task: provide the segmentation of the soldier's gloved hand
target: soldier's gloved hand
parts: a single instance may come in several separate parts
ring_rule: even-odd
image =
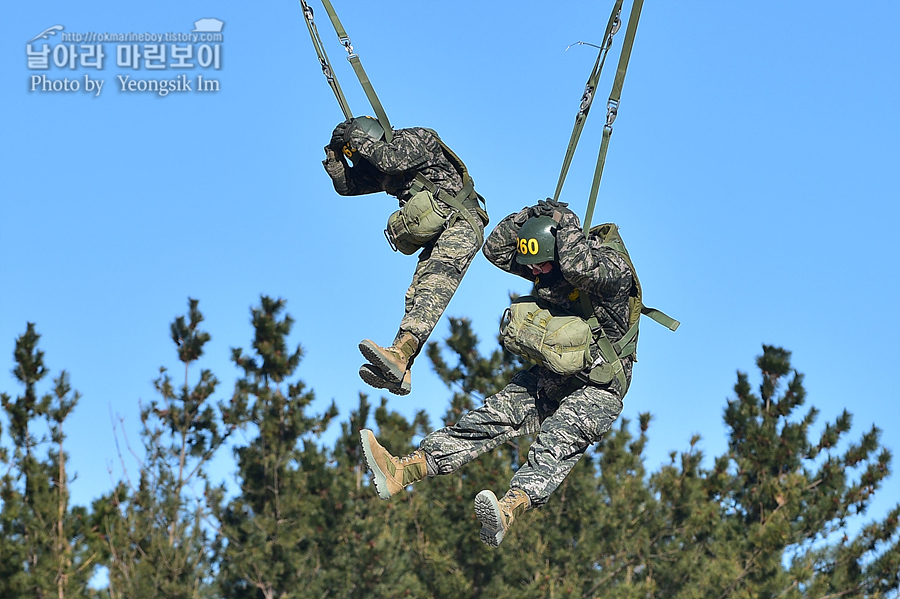
[[[365,131],[360,126],[357,121],[354,119],[347,122],[343,134],[342,140],[343,144],[352,143],[354,138],[367,137]]]
[[[328,146],[329,147],[337,151],[344,145],[344,137],[347,126],[352,122],[348,120],[338,124],[333,131],[331,139]]]
[[[557,215],[567,210],[568,212],[567,203],[558,202],[549,198],[546,200],[540,200],[536,205],[531,208],[532,215],[537,217],[544,216],[554,217],[555,213]]]
[[[520,227],[532,216],[531,212],[532,208],[528,207],[522,209],[519,213],[517,213],[513,219],[513,223],[517,226]]]
[[[326,171],[332,179],[343,177],[345,166],[343,161],[339,155],[330,147],[325,147],[326,159],[322,162]]]
[[[352,158],[361,146],[369,138],[364,129],[358,123],[355,119],[348,122],[344,130],[341,145],[338,147],[347,158]]]

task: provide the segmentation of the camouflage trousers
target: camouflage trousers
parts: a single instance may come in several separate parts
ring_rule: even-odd
[[[399,327],[398,338],[402,332],[411,333],[418,341],[420,351],[448,305],[479,248],[477,235],[465,219],[459,218],[449,227],[441,232],[438,237],[425,246],[419,254],[417,266],[411,283],[405,295],[405,311]]]
[[[440,429],[426,436],[420,444],[437,474],[449,474],[480,455],[515,437],[536,433],[536,437],[528,452],[526,463],[520,467],[510,481],[510,488],[524,490],[535,507],[544,504],[590,446],[609,430],[623,408],[623,403],[615,392],[580,382],[570,376],[561,376],[541,367],[536,367],[517,373],[503,390],[485,399],[483,406],[464,415],[457,424]]]

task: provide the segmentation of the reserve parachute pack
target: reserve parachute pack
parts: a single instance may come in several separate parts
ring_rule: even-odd
[[[483,228],[490,221],[484,205],[484,198],[474,191],[474,183],[464,163],[442,140],[434,130],[425,128],[438,140],[445,156],[460,176],[464,184],[462,189],[454,196],[446,192],[418,172],[410,189],[412,196],[401,208],[390,215],[384,233],[392,249],[407,255],[413,254],[421,247],[435,238],[443,230],[462,218],[468,222],[476,234],[478,248],[483,244]],[[478,216],[480,224],[469,210],[475,211]]]
[[[576,289],[570,297],[580,301],[581,315],[567,314],[556,308],[544,305],[536,297],[528,296],[517,298],[505,313],[501,325],[501,342],[508,351],[532,360],[558,374],[577,375],[596,384],[604,385],[616,378],[624,394],[628,386],[621,359],[629,357],[636,361],[636,350],[640,315],[645,315],[674,331],[681,324],[658,310],[644,306],[642,299],[642,289],[633,264],[616,225],[611,222],[590,228],[589,239],[599,241],[599,248],[610,247],[625,260],[632,272],[633,281],[629,299],[629,311],[625,334],[617,342],[612,342],[599,326],[588,294]],[[599,354],[598,360],[593,359],[590,348],[592,339],[596,344]],[[528,239],[524,245],[519,239],[519,251],[528,251]]]
[[[584,371],[591,364],[590,345],[593,335],[589,326],[583,318],[573,315],[560,316],[533,296],[523,296],[514,300],[503,316],[500,329],[502,345],[510,352],[536,362],[558,374],[571,375]]]
[[[557,308],[547,305],[536,297],[524,296],[513,301],[511,306],[504,312],[500,325],[501,343],[508,351],[536,362],[558,374],[573,375],[585,371],[592,363],[591,344],[594,334],[588,322],[579,315],[564,314]],[[552,216],[533,216],[519,227],[516,243],[516,262],[525,265],[532,265],[555,260],[555,230],[562,214],[555,210]]]

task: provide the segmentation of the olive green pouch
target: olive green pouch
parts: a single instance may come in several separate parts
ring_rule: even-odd
[[[591,365],[590,347],[592,332],[586,321],[578,316],[555,316],[548,310],[541,307],[533,296],[524,296],[516,299],[504,314],[500,330],[502,344],[508,351],[539,363],[554,372],[564,375],[577,374]]]
[[[407,255],[412,254],[425,244],[432,240],[445,228],[447,220],[450,215],[433,196],[431,192],[425,190],[421,190],[410,198],[401,208],[390,215],[385,232],[386,238],[393,249]]]

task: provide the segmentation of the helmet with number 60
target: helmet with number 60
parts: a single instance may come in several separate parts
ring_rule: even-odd
[[[555,248],[556,242],[555,235],[557,223],[554,219],[548,216],[532,217],[521,226],[518,233],[516,262],[523,265],[531,265],[555,260]]]

